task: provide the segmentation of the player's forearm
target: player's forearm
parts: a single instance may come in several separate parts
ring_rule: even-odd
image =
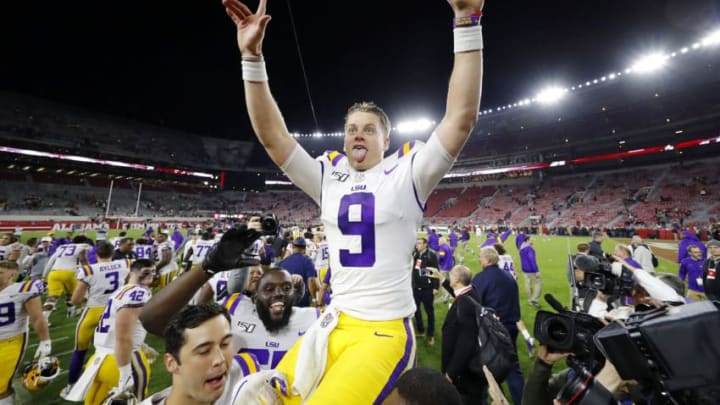
[[[260,142],[267,151],[269,155],[276,165],[281,166],[285,163],[295,146],[295,140],[290,136],[279,108],[270,91],[268,82],[254,82],[244,81],[246,103],[249,116],[254,130]]]
[[[41,315],[33,318],[31,322],[36,333],[40,341],[45,341],[50,339],[49,334],[49,330],[47,322],[45,318]]]
[[[188,272],[184,273],[167,286],[154,295],[144,306],[140,315],[140,320],[143,326],[148,332],[158,336],[163,336],[164,329],[172,315],[178,311],[188,303],[195,293],[202,285],[208,281],[209,277],[205,271],[199,270],[193,270]]]
[[[133,344],[131,336],[119,336],[119,334],[116,338],[114,352],[116,358],[117,366],[120,367],[124,366],[130,363],[131,359]]]
[[[457,156],[475,126],[479,109],[482,79],[482,51],[472,51],[456,53],[453,71],[451,75],[448,93],[446,113],[437,131],[441,143],[452,156]]]

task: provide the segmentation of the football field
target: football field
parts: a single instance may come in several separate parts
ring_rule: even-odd
[[[41,391],[30,393],[21,386],[19,378],[22,371],[22,366],[14,382],[17,404],[58,404],[71,403],[59,399],[58,394],[67,382],[67,368],[74,344],[74,334],[78,317],[66,319],[64,300],[60,299],[58,308],[50,318],[51,323],[50,332],[53,343],[53,354],[60,358],[62,374]],[[577,243],[589,241],[590,237],[556,237],[535,237],[535,247],[538,263],[543,279],[543,295],[551,292],[563,305],[569,305],[569,289],[566,277],[566,267],[569,253],[574,253]],[[418,358],[418,365],[440,369],[441,335],[442,324],[447,314],[448,305],[436,300],[435,308],[436,318],[436,344],[432,347],[427,346],[424,338],[418,338],[417,350]],[[152,365],[149,389],[150,394],[162,390],[171,384],[171,376],[166,372],[162,359],[164,348],[163,340],[149,334],[145,342],[162,354]],[[519,278],[522,318],[532,335],[537,309],[529,305],[525,297],[522,275],[519,270],[519,259],[513,235],[506,241],[507,251],[514,257]],[[478,250],[478,242],[473,235],[466,252],[459,248],[455,255],[458,263],[462,260],[474,273],[479,271],[477,256]],[[532,360],[520,335],[518,342],[519,357],[523,371],[528,369]],[[658,254],[660,265],[656,271],[676,273],[678,265]],[[31,328],[29,343],[23,365],[31,359],[37,347],[38,340]],[[603,246],[604,251],[611,251],[616,243],[628,241],[605,239]],[[31,236],[44,236],[45,232],[29,232],[23,237],[24,241]],[[129,236],[138,237],[143,231],[130,231]],[[541,305],[543,310],[551,310],[550,306],[543,301]],[[107,238],[115,237],[118,231],[110,231]],[[92,349],[87,353],[86,360],[90,357]],[[89,231],[90,238],[95,236]]]

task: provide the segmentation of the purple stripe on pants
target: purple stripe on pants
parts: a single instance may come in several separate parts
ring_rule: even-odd
[[[139,369],[137,374],[134,366],[133,369],[133,376],[135,379],[135,392],[137,399],[142,400],[144,399],[149,375],[144,363],[142,357],[138,351],[134,351],[135,360]]]
[[[404,353],[400,360],[393,371],[387,384],[382,389],[380,394],[372,404],[377,405],[381,404],[391,391],[402,373],[408,366],[411,360],[410,357],[414,343],[414,337],[411,329],[410,328],[410,319],[406,317],[403,321],[407,338]]]

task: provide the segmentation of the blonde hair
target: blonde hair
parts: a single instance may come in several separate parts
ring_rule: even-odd
[[[382,108],[381,108],[373,102],[364,101],[353,104],[348,110],[345,117],[345,122],[346,124],[350,115],[355,112],[364,112],[371,113],[375,115],[379,118],[381,124],[385,130],[386,136],[388,138],[390,134],[391,124],[389,118]]]

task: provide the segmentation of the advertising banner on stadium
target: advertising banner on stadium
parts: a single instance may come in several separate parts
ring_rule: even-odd
[[[26,231],[77,231],[106,229],[146,229],[150,228],[157,229],[161,227],[174,228],[184,228],[207,222],[209,218],[178,218],[163,220],[148,220],[136,219],[130,220],[120,219],[103,222],[98,223],[85,218],[72,220],[62,219],[40,219],[4,218],[0,223],[0,231],[4,232],[9,231],[15,231],[19,229]]]

